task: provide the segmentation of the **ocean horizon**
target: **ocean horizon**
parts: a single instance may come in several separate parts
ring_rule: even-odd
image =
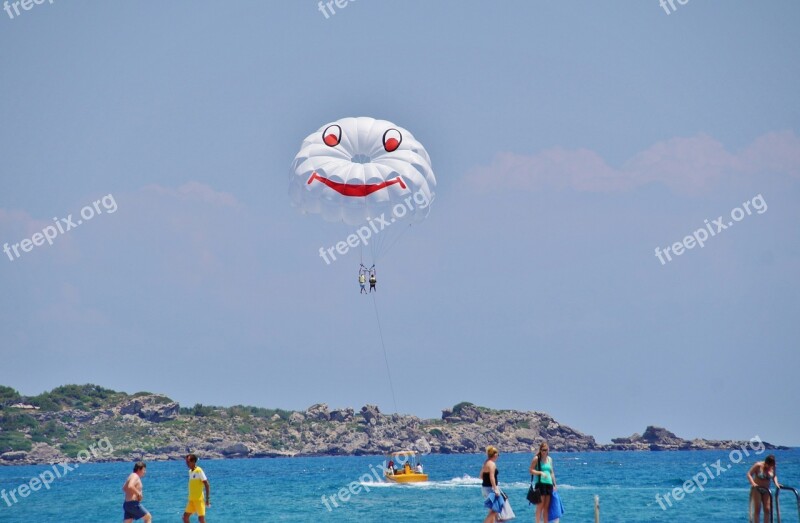
[[[484,458],[482,454],[431,454],[422,457],[429,482],[412,485],[389,484],[380,480],[384,457],[378,456],[308,457],[199,460],[211,484],[211,506],[207,513],[207,522],[316,521],[384,521],[389,518],[401,521],[481,521],[485,515],[478,476]],[[780,483],[800,487],[800,449],[757,452],[747,447],[746,451],[713,451],[644,452],[621,451],[553,453],[556,475],[565,511],[562,521],[594,521],[594,496],[599,496],[601,521],[628,522],[746,522],[749,490],[745,475],[750,466],[770,453],[776,455]],[[104,522],[121,520],[122,484],[132,468],[132,463],[91,463],[58,465],[59,475],[46,488],[31,481],[54,469],[50,465],[0,467],[0,521],[8,523],[74,521]],[[180,461],[149,462],[144,480],[144,506],[152,513],[154,521],[179,521],[187,498],[187,467]],[[502,452],[498,462],[500,487],[507,493],[519,520],[532,520],[534,508],[525,501],[531,453],[514,454]],[[783,492],[783,521],[797,521],[797,506],[791,492]],[[20,497],[20,485],[28,485],[25,497]],[[14,489],[16,501],[8,494]]]

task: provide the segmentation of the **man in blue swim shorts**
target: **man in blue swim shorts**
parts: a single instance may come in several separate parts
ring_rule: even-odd
[[[132,523],[134,520],[143,519],[145,523],[151,523],[151,515],[141,504],[143,497],[143,485],[141,479],[146,473],[146,464],[140,461],[134,464],[133,473],[129,475],[124,484],[122,489],[125,494],[125,500],[123,504],[124,518],[125,523]]]

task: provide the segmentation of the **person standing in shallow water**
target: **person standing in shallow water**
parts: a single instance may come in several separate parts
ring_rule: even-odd
[[[205,517],[206,507],[210,507],[210,485],[204,472],[200,467],[196,465],[198,459],[195,454],[188,454],[186,457],[186,463],[189,469],[189,480],[188,489],[189,491],[188,502],[183,515],[183,523],[190,523],[190,516],[195,513],[197,514],[199,523],[205,523]],[[202,491],[205,490],[205,498]]]
[[[751,521],[757,523],[761,522],[760,513],[763,513],[763,521],[766,523],[768,518],[767,516],[771,511],[771,496],[769,492],[771,482],[774,482],[776,488],[780,488],[776,471],[776,461],[774,455],[768,455],[764,461],[755,463],[747,473],[747,477],[751,487],[750,497],[752,514],[751,515]],[[767,492],[759,491],[759,488],[766,489]]]
[[[501,495],[497,482],[497,478],[499,471],[496,466],[496,462],[499,456],[499,451],[493,446],[488,446],[486,450],[487,457],[481,469],[480,474],[482,481],[482,489],[483,497],[487,498],[493,491],[497,496]],[[490,509],[483,523],[495,523],[498,519],[498,514]]]
[[[143,485],[141,479],[146,475],[146,464],[140,461],[134,464],[133,471],[128,477],[123,485],[122,489],[125,495],[123,506],[124,516],[124,523],[131,523],[135,520],[142,519],[146,523],[151,523],[151,515],[141,504],[143,497]]]
[[[538,453],[534,456],[530,466],[530,474],[538,476],[537,480],[536,487],[541,493],[541,502],[536,506],[535,521],[537,523],[541,521],[544,523],[549,523],[549,509],[553,491],[556,491],[556,479],[552,461],[549,455],[549,447],[547,442],[542,442],[539,447]]]

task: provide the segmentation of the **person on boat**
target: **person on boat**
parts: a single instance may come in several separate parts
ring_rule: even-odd
[[[387,469],[387,475],[394,475],[394,464],[393,460],[391,460],[388,462]]]
[[[376,292],[376,282],[377,282],[375,269],[373,268],[370,273],[369,282],[370,286],[369,290],[370,294],[374,289]]]
[[[480,471],[480,476],[482,480],[482,493],[484,498],[488,497],[493,491],[496,496],[500,496],[500,490],[498,486],[497,479],[499,471],[496,466],[496,462],[499,456],[499,450],[493,446],[488,446],[486,449],[487,457]],[[498,513],[490,509],[483,523],[494,523],[498,521]]]
[[[409,463],[405,463],[404,468],[404,474],[409,474],[413,471],[411,471],[411,467]]]
[[[549,456],[549,447],[546,441],[540,444],[538,451],[532,460],[530,467],[530,474],[537,476],[536,487],[541,494],[541,501],[536,507],[535,522],[539,523],[540,519],[543,523],[549,523],[549,511],[552,494],[556,489],[556,479],[554,470],[552,460]]]
[[[423,472],[423,468],[421,463],[418,463],[415,468],[415,472],[419,474],[422,474]]]
[[[756,462],[747,473],[747,477],[751,487],[750,497],[751,501],[752,521],[759,523],[761,520],[759,514],[763,513],[763,522],[767,522],[768,516],[771,512],[771,504],[770,483],[773,482],[778,489],[780,486],[776,471],[776,461],[774,455],[768,455],[764,461]]]

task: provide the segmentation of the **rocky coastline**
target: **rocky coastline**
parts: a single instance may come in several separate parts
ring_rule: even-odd
[[[81,450],[106,437],[114,450],[106,455],[94,456],[93,461],[181,460],[188,451],[198,453],[205,459],[349,455],[376,455],[399,449],[414,449],[424,453],[458,454],[482,452],[487,445],[494,445],[506,452],[529,452],[532,446],[545,439],[556,452],[628,450],[653,451],[705,450],[739,448],[750,443],[739,441],[685,440],[663,428],[647,427],[643,434],[614,439],[611,444],[598,444],[593,437],[559,423],[548,414],[534,411],[494,410],[464,402],[443,411],[440,419],[421,419],[413,415],[383,414],[375,405],[366,405],[356,412],[353,408],[331,409],[325,404],[316,404],[303,411],[272,411],[250,407],[196,407],[182,410],[178,403],[162,395],[142,393],[131,396],[117,392],[117,398],[101,408],[65,408],[45,410],[23,402],[0,407],[0,465],[46,464],[74,459]],[[786,448],[763,443],[767,449]]]

